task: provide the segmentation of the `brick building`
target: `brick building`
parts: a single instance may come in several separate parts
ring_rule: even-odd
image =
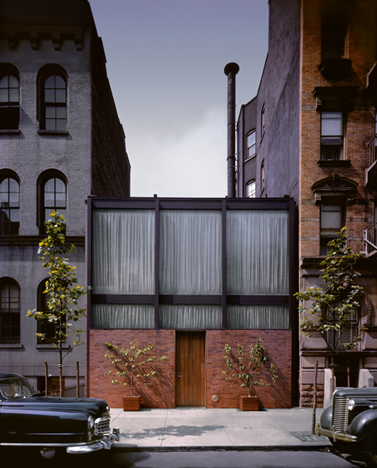
[[[101,40],[98,36],[87,0],[62,0],[52,2],[48,0],[2,0],[0,10],[0,267],[0,361],[2,370],[20,373],[28,377],[37,389],[44,390],[44,362],[48,362],[51,376],[58,376],[57,353],[48,342],[37,342],[37,322],[25,316],[28,310],[43,307],[44,302],[42,293],[46,273],[38,256],[38,244],[44,233],[44,222],[51,210],[56,209],[65,216],[67,241],[75,243],[77,250],[70,258],[71,264],[76,265],[79,284],[85,285],[86,198],[91,194],[130,196],[130,166],[125,146],[125,136],[117,114],[106,72],[106,60]],[[84,359],[85,349],[82,345],[71,352],[64,361],[67,387],[75,382],[76,362],[80,362],[80,373],[84,376]],[[67,352],[73,343],[67,342],[66,347]]]
[[[365,291],[365,298],[351,331],[355,335],[361,323],[368,325],[368,331],[361,334],[362,341],[355,350],[340,353],[337,360],[336,375],[338,386],[364,386],[364,377],[377,383],[377,343],[375,332],[377,325],[376,308],[377,304],[376,223],[377,175],[376,171],[377,25],[377,3],[373,0],[270,0],[269,49],[257,96],[241,108],[238,121],[237,197],[278,197],[289,196],[295,198],[298,214],[299,290],[304,291],[310,286],[324,286],[319,282],[320,264],[326,254],[328,241],[333,238],[344,224],[347,228],[349,244],[355,251],[365,250],[368,258],[358,269],[363,273],[360,282]],[[300,402],[303,406],[312,404],[315,360],[319,365],[319,385],[322,390],[324,383],[324,370],[329,364],[329,356],[322,336],[299,337]]]

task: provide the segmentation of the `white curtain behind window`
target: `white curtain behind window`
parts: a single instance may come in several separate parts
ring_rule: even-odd
[[[282,306],[270,305],[252,305],[247,306],[227,306],[227,328],[232,329],[289,329],[289,313],[288,306],[280,305]]]
[[[212,295],[221,294],[221,211],[194,211],[165,210],[160,212],[160,294],[201,294]]]
[[[221,307],[212,305],[164,305],[159,308],[160,317],[159,318],[161,328],[168,329],[195,329],[199,330],[212,329],[221,329],[222,319]]]
[[[150,329],[154,328],[154,306],[148,305],[118,305],[92,304],[92,322],[91,327],[99,329],[113,329],[117,328],[124,329]]]
[[[269,211],[227,211],[227,294],[239,295],[278,294],[286,295],[289,291],[289,253],[288,249],[289,219],[287,211],[277,210]]]
[[[94,210],[93,217],[93,237],[92,250],[93,254],[92,275],[93,294],[154,294],[154,278],[155,218],[154,211],[140,210]]]

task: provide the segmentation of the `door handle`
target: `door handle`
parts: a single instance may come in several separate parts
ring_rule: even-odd
[[[179,371],[176,372],[177,377],[181,378],[181,374],[180,376]]]

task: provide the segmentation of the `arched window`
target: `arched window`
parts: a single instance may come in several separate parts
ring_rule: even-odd
[[[20,291],[19,287],[15,281],[9,278],[4,278],[0,280],[0,343],[5,344],[20,343]]]
[[[51,212],[56,211],[63,215],[65,220],[67,220],[67,185],[65,176],[57,171],[48,171],[41,176],[38,183],[39,185],[39,226],[41,235],[45,233],[45,227],[44,222],[48,220]]]
[[[67,80],[65,72],[60,67],[54,66],[49,66],[42,70],[39,78],[40,88],[40,108],[39,117],[41,130],[56,132],[66,132],[67,120]]]
[[[12,65],[7,65],[0,67],[0,130],[11,130],[18,129],[20,112],[19,109],[19,79],[17,70]]]
[[[14,174],[6,171],[7,172],[0,173],[0,235],[19,235],[20,208],[19,183]]]

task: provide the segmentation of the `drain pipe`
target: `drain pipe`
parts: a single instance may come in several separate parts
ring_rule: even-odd
[[[235,119],[235,91],[236,75],[239,71],[239,67],[237,63],[232,62],[225,65],[224,72],[228,78],[228,94],[227,117],[227,125],[228,129],[227,136],[227,169],[228,197],[231,198],[236,198],[236,175],[235,166],[236,162],[235,153],[235,128],[236,124]]]

